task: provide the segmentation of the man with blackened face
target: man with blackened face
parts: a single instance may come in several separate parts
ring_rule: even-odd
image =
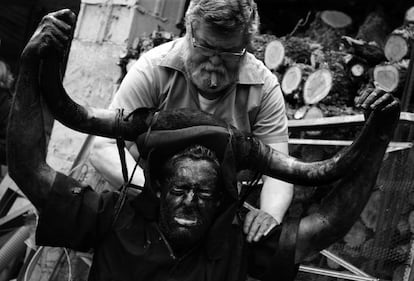
[[[100,111],[79,106],[72,101],[64,113],[65,119],[82,120],[74,127],[81,131],[119,138],[143,125],[135,142],[145,158],[145,183],[140,192],[131,189],[127,181],[119,191],[97,193],[89,186],[59,172],[47,164],[43,111],[40,94],[44,94],[52,107],[62,103],[49,100],[58,93],[62,99],[69,99],[57,74],[54,82],[48,80],[59,66],[59,61],[53,54],[63,55],[62,43],[67,45],[69,38],[66,33],[74,29],[75,16],[70,10],[62,10],[50,14],[44,18],[23,52],[9,123],[7,138],[9,173],[27,197],[39,211],[36,239],[38,245],[69,248],[79,251],[95,251],[88,279],[92,281],[155,281],[164,280],[197,281],[245,281],[248,275],[264,281],[285,281],[294,280],[300,262],[308,256],[327,247],[348,230],[358,217],[374,188],[377,174],[398,120],[400,111],[398,101],[390,94],[378,89],[362,93],[358,102],[371,115],[361,135],[351,149],[359,146],[360,154],[352,149],[338,158],[344,160],[330,168],[333,158],[303,169],[304,164],[295,159],[284,159],[281,154],[259,142],[255,136],[247,135],[223,122],[199,111],[178,110],[152,113],[151,109],[139,108],[135,115],[146,113],[142,117],[130,120],[137,123],[123,123],[122,111]],[[300,219],[287,220],[275,227],[268,215],[250,206],[248,214],[242,208],[250,192],[238,191],[236,176],[238,169],[243,169],[247,161],[254,162],[247,165],[257,172],[265,172],[295,181],[297,176],[307,176],[301,181],[317,183],[334,179],[329,171],[342,170],[348,173],[339,174],[343,179],[335,181],[332,191],[326,196],[317,210]],[[193,50],[227,58],[244,52],[231,43],[226,50],[222,44],[219,50],[209,50],[212,41],[205,28],[194,25]],[[202,72],[201,81],[225,86],[225,79],[221,81],[215,68]],[[257,228],[245,230],[246,225],[260,226],[260,230],[271,229],[266,235],[256,235]],[[191,1],[194,5],[231,2],[201,0]],[[322,171],[322,177],[313,178],[314,171]],[[360,157],[350,161],[350,153]],[[261,154],[259,158],[250,158],[255,153]],[[267,195],[265,199],[275,200]],[[250,159],[266,160],[257,162]]]
[[[161,110],[170,110],[184,108],[207,112],[243,131],[248,132],[282,153],[288,154],[288,126],[283,97],[277,77],[259,60],[248,50],[259,28],[259,17],[255,0],[191,0],[185,15],[185,36],[157,47],[142,55],[132,67],[124,79],[110,107],[131,110],[142,107],[157,108]],[[277,225],[281,223],[293,197],[293,185],[264,175],[262,189],[259,200],[259,209],[248,213],[243,228],[248,242],[259,241]],[[123,179],[120,172],[116,146],[113,140],[97,138],[91,156],[91,161],[98,172],[115,187],[121,185]],[[128,153],[126,159],[128,169],[132,170],[139,156],[135,144],[127,142]],[[141,186],[145,184],[144,171],[138,168],[131,181],[135,185]],[[242,175],[237,179],[242,183],[253,179]]]
[[[219,203],[221,184],[221,173],[219,163],[213,152],[202,146],[197,145],[189,148],[175,155],[167,161],[162,169],[161,178],[157,181],[161,193],[160,204],[160,215],[159,220],[160,228],[175,251],[181,252],[192,246],[202,239],[211,225],[217,213]]]

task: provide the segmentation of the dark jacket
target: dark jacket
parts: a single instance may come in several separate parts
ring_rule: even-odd
[[[94,259],[88,280],[135,280],[155,281],[164,280],[231,281],[246,280],[247,274],[266,280],[292,280],[297,270],[294,261],[292,238],[298,223],[285,223],[277,227],[267,236],[258,243],[247,244],[240,225],[236,223],[228,223],[229,217],[233,218],[237,205],[229,206],[217,219],[204,239],[182,257],[177,257],[160,231],[154,218],[156,204],[151,204],[151,196],[147,197],[145,193],[138,196],[131,192],[114,225],[114,211],[120,193],[108,192],[98,194],[88,187],[82,187],[74,180],[59,173],[47,201],[47,205],[41,212],[36,236],[38,244],[51,246],[66,247],[81,251],[94,249]],[[279,247],[285,244],[289,247]]]

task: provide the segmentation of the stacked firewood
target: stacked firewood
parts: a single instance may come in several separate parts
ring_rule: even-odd
[[[374,80],[378,85],[380,87],[388,91],[398,92],[403,88],[406,78],[406,74],[409,63],[409,58],[414,38],[414,6],[406,12],[406,14],[403,25],[397,28],[388,36],[384,49],[384,54],[387,60],[387,61],[375,67],[373,75],[374,75]]]
[[[410,43],[413,39],[414,23],[414,7],[406,12],[404,23],[393,31],[394,27],[389,26],[381,9],[370,12],[358,29],[353,26],[353,20],[346,14],[335,11],[326,11],[318,13],[313,21],[304,32],[279,38],[268,35],[262,41],[258,39],[254,42],[266,42],[266,48],[259,49],[257,55],[274,74],[278,76],[286,100],[288,119],[307,119],[360,113],[354,102],[360,90],[366,87],[378,87],[398,95],[403,87],[410,54]],[[400,189],[394,192],[384,191],[384,183],[390,184],[390,180],[385,178],[378,182],[378,187],[372,194],[370,199],[358,220],[345,237],[332,246],[329,250],[374,276],[386,276],[386,280],[403,281],[402,275],[406,272],[406,262],[410,253],[411,239],[414,234],[414,191],[403,193]],[[295,199],[289,211],[291,215],[296,216],[312,213],[320,203],[321,198],[331,189],[321,186],[304,192],[295,187]],[[316,161],[325,159],[333,155],[340,148],[333,146],[311,145],[292,145],[290,151],[292,155],[306,161]],[[348,128],[337,128],[318,131],[302,132],[297,136],[292,131],[290,136],[320,139],[352,139],[357,130],[352,131]],[[395,198],[397,192],[408,199],[399,201],[394,213],[399,212],[391,220],[382,212],[386,199]],[[318,254],[307,259],[308,264],[338,270],[345,270],[336,263]],[[392,170],[393,165],[389,164],[386,169]],[[389,221],[379,221],[380,217]],[[386,243],[380,243],[383,239]]]
[[[257,50],[255,54],[278,77],[288,106],[288,117],[292,119],[312,118],[336,115],[360,113],[354,106],[354,100],[362,88],[369,86],[375,86],[399,95],[404,84],[406,72],[409,64],[410,44],[414,37],[414,6],[406,12],[403,25],[393,31],[385,19],[384,12],[379,9],[369,13],[363,23],[356,29],[350,16],[340,11],[323,11],[316,14],[314,19],[308,26],[307,30],[294,36],[290,35],[278,38],[271,35],[261,35],[255,40],[253,45]],[[258,48],[262,42],[266,44],[265,48]]]

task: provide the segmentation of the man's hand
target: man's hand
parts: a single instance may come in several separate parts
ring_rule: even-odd
[[[375,111],[383,113],[399,108],[399,103],[397,99],[393,97],[393,95],[381,89],[377,88],[368,88],[364,90],[356,101],[356,106],[363,108],[365,112],[367,118],[371,112]]]
[[[245,234],[247,235],[247,241],[250,242],[254,241],[255,242],[259,241],[262,237],[268,234],[274,227],[278,225],[278,223],[274,217],[264,211],[257,209],[253,210],[250,210],[246,216],[243,229]]]
[[[74,23],[75,25],[76,15],[68,9],[64,9],[49,14],[43,17],[39,25],[23,51],[22,56],[25,57],[31,57],[42,58],[48,53],[52,51],[56,52],[59,55],[63,55],[66,51],[70,41],[72,34]]]

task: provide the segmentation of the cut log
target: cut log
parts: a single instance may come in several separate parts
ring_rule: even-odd
[[[303,119],[305,115],[309,109],[311,107],[308,105],[304,105],[306,106],[303,106],[296,110],[296,111],[293,116],[294,119],[297,120]]]
[[[378,8],[374,11],[368,14],[361,26],[359,28],[357,33],[356,38],[370,43],[375,42],[378,47],[383,48],[388,35],[392,30],[389,25],[385,18],[385,14],[383,10]]]
[[[397,224],[397,228],[398,232],[401,237],[406,237],[411,235],[410,230],[410,226],[406,218],[401,218]]]
[[[374,82],[376,86],[388,92],[398,92],[404,85],[406,79],[406,75],[409,63],[408,60],[404,60],[404,61],[396,63],[390,64],[385,64],[379,65],[374,68],[373,74],[374,78]]]
[[[333,77],[331,72],[327,69],[321,69],[312,73],[308,78],[305,83],[303,93],[303,99],[306,104],[315,104],[319,102],[323,99],[328,95],[332,88]]]
[[[325,260],[327,261],[327,264],[328,268],[335,270],[337,270],[341,268],[341,266],[335,262],[329,259]]]
[[[370,78],[369,72],[370,73],[368,66],[362,61],[357,58],[353,57],[347,64],[348,74],[350,79],[351,79],[355,86],[354,88],[356,92],[363,85],[369,82]],[[354,98],[356,95],[355,93]]]
[[[264,55],[264,62],[267,67],[272,70],[276,70],[283,71],[284,67],[286,68],[295,63],[309,64],[311,55],[314,50],[319,49],[323,49],[321,45],[307,38],[293,37],[283,37],[272,41],[267,44]]]
[[[370,229],[375,231],[377,225],[377,221],[379,213],[381,202],[382,195],[381,191],[377,190],[371,194],[370,198],[361,214],[361,219],[365,226]]]
[[[389,62],[397,62],[405,58],[409,57],[411,48],[410,41],[414,39],[414,25],[409,25],[402,27],[395,30],[391,33],[386,42],[384,49],[384,53]]]
[[[304,119],[312,119],[323,118],[324,116],[323,112],[320,108],[316,106],[313,106],[309,108],[303,118]],[[306,131],[306,134],[310,136],[317,136],[321,135],[322,131],[318,130],[316,131]],[[323,159],[319,159],[317,161],[321,160]]]
[[[340,106],[340,105],[347,106],[353,105],[353,101],[358,89],[369,79],[368,72],[363,64],[364,60],[358,59],[347,53],[339,51],[331,51],[319,52],[313,52],[312,62],[316,67],[328,69],[330,70],[333,78],[332,88],[328,96],[322,101],[325,104]],[[353,70],[356,75],[362,75],[358,77],[350,75],[350,69],[356,62],[360,63],[359,68],[354,68]],[[366,73],[361,73],[363,67]]]
[[[331,269],[337,270],[341,268],[341,265],[340,265],[336,262],[329,258],[326,258],[327,266]],[[327,250],[332,253],[336,255],[338,255],[339,254],[335,251],[335,247],[333,245],[331,246],[327,249]]]
[[[313,106],[309,108],[309,109],[306,113],[304,117],[304,119],[310,119],[323,118],[324,116],[324,115],[321,109],[316,106]],[[319,160],[321,160],[320,158]]]
[[[283,77],[281,85],[282,90],[285,95],[290,95],[292,94],[300,88],[300,85],[302,81],[303,76],[301,68],[297,65],[295,65],[288,68]]]
[[[363,64],[359,63],[354,63],[350,68],[350,75],[351,73],[352,77],[359,78],[365,76],[363,75],[367,73],[366,67]]]
[[[326,10],[321,13],[320,17],[323,22],[327,25],[335,29],[341,29],[349,27],[352,23],[352,20],[349,16],[342,12],[338,11],[330,10]]]
[[[275,41],[270,42],[266,47],[264,55],[264,62],[267,67],[272,70],[277,70],[280,65],[281,65],[285,58],[285,49],[282,42],[278,40],[273,40]]]
[[[358,247],[362,246],[365,241],[367,240],[367,229],[364,225],[364,224],[359,221],[357,221],[352,227],[348,233],[344,236],[344,240],[347,245],[348,246],[352,248]]]
[[[282,92],[284,93],[286,100],[293,104],[302,102],[302,93],[304,84],[306,80],[309,76],[315,70],[311,66],[304,64],[295,64],[288,68],[285,73],[282,80],[281,84]]]
[[[404,21],[406,25],[409,24],[414,24],[414,6],[410,8],[406,11],[406,12],[405,16]]]
[[[264,62],[264,56],[267,45],[271,42],[278,39],[275,35],[267,34],[256,34],[253,38],[251,44],[248,49],[250,52],[254,54],[256,58]]]
[[[374,66],[386,60],[383,49],[377,44],[373,42],[368,42],[363,40],[355,39],[351,37],[347,36],[343,36],[342,41],[345,47],[347,52],[352,54],[366,61],[369,66]]]
[[[352,24],[352,20],[349,16],[342,12],[338,11],[322,11],[317,14],[314,20],[305,34],[325,47],[329,49],[335,50],[339,49],[341,36],[346,35],[349,28]]]

